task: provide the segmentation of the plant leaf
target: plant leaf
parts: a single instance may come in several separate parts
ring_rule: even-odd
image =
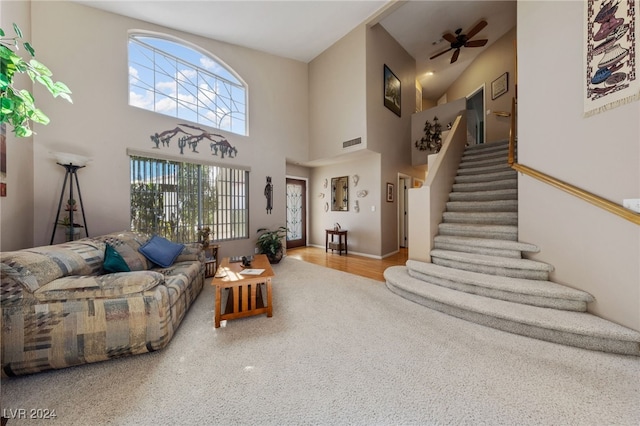
[[[70,94],[72,93],[68,87],[63,83],[59,81],[55,83],[54,86],[55,91],[59,94],[66,93],[66,94]]]
[[[34,103],[34,99],[32,94],[28,91],[25,89],[23,89],[19,91],[20,95],[25,103],[32,104]]]
[[[11,99],[7,98],[2,98],[0,104],[0,112],[3,114],[9,114],[13,112],[13,102]]]
[[[15,23],[13,23],[13,27],[16,34],[19,38],[23,38],[23,35],[21,30],[17,24]]]
[[[17,125],[14,127],[14,131],[17,137],[28,137],[32,135],[33,134],[32,130],[28,127],[23,125]]]
[[[32,55],[30,56],[35,56],[35,51],[29,42],[24,42],[23,45],[25,49],[26,50]]]
[[[49,124],[50,120],[42,111],[36,108],[37,109],[34,109],[30,115],[30,119],[35,122],[45,125]]]
[[[34,69],[42,75],[47,76],[52,76],[52,72],[46,66],[35,59],[30,59],[29,63]]]
[[[0,37],[4,37],[5,35],[5,33],[3,29],[1,27],[0,30]]]

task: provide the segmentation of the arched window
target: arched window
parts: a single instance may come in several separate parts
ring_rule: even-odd
[[[233,71],[211,56],[179,42],[144,34],[131,34],[129,38],[129,104],[137,107],[242,135],[247,135],[247,93],[246,86]]]

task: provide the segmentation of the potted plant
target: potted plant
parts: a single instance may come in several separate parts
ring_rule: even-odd
[[[81,224],[75,223],[71,225],[69,217],[65,215],[65,217],[57,222],[57,225],[67,228],[65,233],[66,237],[66,241],[71,241],[75,240],[80,233],[81,229],[85,227]]]
[[[261,228],[256,231],[260,234],[256,243],[260,253],[266,254],[271,264],[275,264],[279,263],[283,256],[283,243],[282,239],[286,237],[287,227],[280,226],[275,230],[270,230],[267,228]]]
[[[207,248],[208,247],[210,243],[210,239],[211,229],[210,227],[204,227],[202,228],[198,228],[198,241],[202,244],[203,248]]]
[[[47,125],[50,119],[35,106],[33,95],[26,89],[19,89],[14,86],[14,77],[16,73],[26,73],[32,81],[40,83],[55,97],[60,97],[72,103],[69,89],[63,82],[53,82],[51,71],[45,65],[34,59],[35,52],[32,46],[27,42],[22,41],[22,46],[32,59],[24,59],[17,54],[20,48],[19,41],[24,37],[19,27],[14,22],[13,26],[15,37],[5,37],[5,31],[0,27],[0,102],[1,106],[0,115],[0,123],[6,123],[14,128],[14,132],[17,137],[26,137],[31,136],[33,132],[28,124],[31,121]]]

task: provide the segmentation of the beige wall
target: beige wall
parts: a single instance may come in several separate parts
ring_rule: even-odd
[[[309,64],[309,97],[313,100],[309,106],[310,116],[309,126],[310,160],[326,159],[367,148],[365,78],[365,26],[359,26],[314,59]],[[362,138],[362,144],[344,149],[342,143],[358,137]]]
[[[379,187],[381,162],[381,154],[365,151],[353,160],[312,169],[309,191],[310,211],[310,228],[309,245],[325,247],[325,229],[332,228],[334,223],[339,223],[342,229],[348,230],[348,248],[350,253],[379,257],[380,237],[379,227],[380,219],[380,191]],[[349,211],[331,211],[331,177],[349,176]],[[367,190],[367,197],[358,198],[356,194],[358,190]],[[353,175],[359,175],[358,185],[354,186]],[[357,199],[360,210],[356,211],[354,207]],[[323,185],[326,179],[328,183],[326,189]],[[325,211],[325,203],[330,207]]]
[[[7,197],[0,197],[0,251],[15,250],[32,246],[34,229],[33,202],[34,195],[33,174],[33,138],[15,138],[11,128],[7,127],[6,143],[7,155]],[[13,36],[13,22],[17,24],[23,33],[25,41],[33,41],[31,35],[30,2],[4,1],[0,3],[0,25],[4,30],[7,36]],[[16,87],[23,88],[32,91],[32,83],[26,75],[18,75],[16,79]],[[36,43],[32,43],[36,50],[36,58],[49,65],[40,54],[40,46]],[[43,108],[39,98],[35,102],[46,114],[50,114],[52,108]],[[51,67],[55,75],[56,68]],[[21,53],[25,52],[20,45]],[[65,102],[58,99],[58,103]]]
[[[250,121],[249,137],[221,132],[238,151],[236,158],[213,157],[203,148],[200,154],[185,153],[184,158],[210,159],[229,166],[247,166],[251,168],[250,192],[250,239],[223,243],[222,255],[253,253],[256,230],[261,227],[273,227],[286,224],[285,191],[286,157],[294,161],[308,159],[308,71],[307,64],[175,31],[67,2],[32,2],[33,41],[41,53],[41,59],[55,71],[55,77],[67,83],[73,92],[74,105],[67,105],[39,96],[44,110],[51,111],[51,125],[39,130],[34,140],[35,234],[34,245],[48,244],[51,232],[64,172],[49,156],[50,151],[60,150],[76,152],[93,157],[93,162],[78,172],[91,236],[129,227],[129,163],[126,148],[153,151],[149,135],[175,127],[181,120],[128,106],[128,75],[127,38],[129,30],[138,29],[166,33],[195,44],[218,57],[237,72],[248,85]],[[274,206],[272,215],[266,213],[266,201],[263,194],[266,176],[272,176],[274,188]],[[177,148],[165,152],[179,155]]]
[[[582,57],[583,2],[518,2],[519,136],[519,162],[620,204],[624,198],[640,198],[640,129],[638,125],[640,103],[636,102],[587,118],[583,117],[583,85],[584,73]],[[524,176],[519,176],[519,225],[520,239],[538,245],[542,251],[533,258],[551,263],[555,266],[553,280],[590,292],[597,300],[588,307],[593,313],[640,331],[640,227],[571,196]],[[557,42],[559,33],[565,34],[562,44]],[[540,19],[544,20],[544,31],[540,31]]]
[[[398,250],[398,204],[386,202],[386,183],[393,183],[397,189],[399,173],[419,177],[424,175],[410,166],[410,118],[415,109],[415,61],[382,27],[361,25],[309,63],[310,97],[313,101],[310,107],[310,160],[325,160],[332,165],[315,168],[312,174],[310,205],[310,244],[324,246],[325,229],[336,221],[349,231],[349,251],[380,258]],[[359,188],[366,184],[367,197],[359,200],[360,212],[353,210],[355,197],[351,197],[349,212],[324,212],[324,204],[327,200],[318,197],[325,179],[337,176],[352,176],[357,173],[361,178]],[[383,106],[383,64],[388,65],[402,82],[402,113],[401,118]],[[350,148],[342,149],[342,142],[362,136],[362,143]]]
[[[466,97],[473,93],[482,86],[484,86],[485,104],[485,116],[486,142],[491,142],[508,138],[509,134],[510,121],[509,117],[499,117],[492,113],[486,116],[486,110],[497,111],[511,111],[511,100],[515,95],[514,85],[515,81],[515,51],[516,29],[513,28],[479,55],[463,73],[447,90],[446,95],[449,100],[453,100]],[[509,88],[508,92],[493,100],[491,94],[491,83],[507,71]]]
[[[387,32],[381,25],[375,25],[368,30],[366,50],[367,58],[367,132],[369,149],[382,154],[379,186],[380,196],[380,209],[381,213],[379,226],[381,238],[378,254],[384,257],[397,252],[399,248],[398,235],[398,223],[399,207],[398,203],[399,175],[423,178],[425,174],[411,166],[411,116],[415,113],[416,103],[416,92],[415,88],[416,68],[415,61]],[[383,97],[383,71],[385,63],[401,81],[401,117],[397,115],[384,106]],[[393,183],[396,195],[393,202],[386,202],[386,183]]]

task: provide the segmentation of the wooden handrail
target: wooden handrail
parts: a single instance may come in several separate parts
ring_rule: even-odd
[[[512,166],[515,162],[515,155],[516,133],[516,98],[514,97],[512,98],[511,113],[510,127],[509,140],[508,164]]]
[[[625,208],[618,204],[555,178],[524,165],[520,164],[515,161],[516,129],[516,122],[515,118],[516,110],[516,99],[512,98],[511,124],[509,142],[509,149],[508,160],[509,164],[513,169],[568,193],[629,221],[640,226],[640,214]]]
[[[640,225],[640,214],[634,212],[625,208],[620,205],[567,183],[545,174],[529,167],[515,163],[511,167],[518,171],[564,191],[579,198],[605,210],[617,215],[634,223]]]

